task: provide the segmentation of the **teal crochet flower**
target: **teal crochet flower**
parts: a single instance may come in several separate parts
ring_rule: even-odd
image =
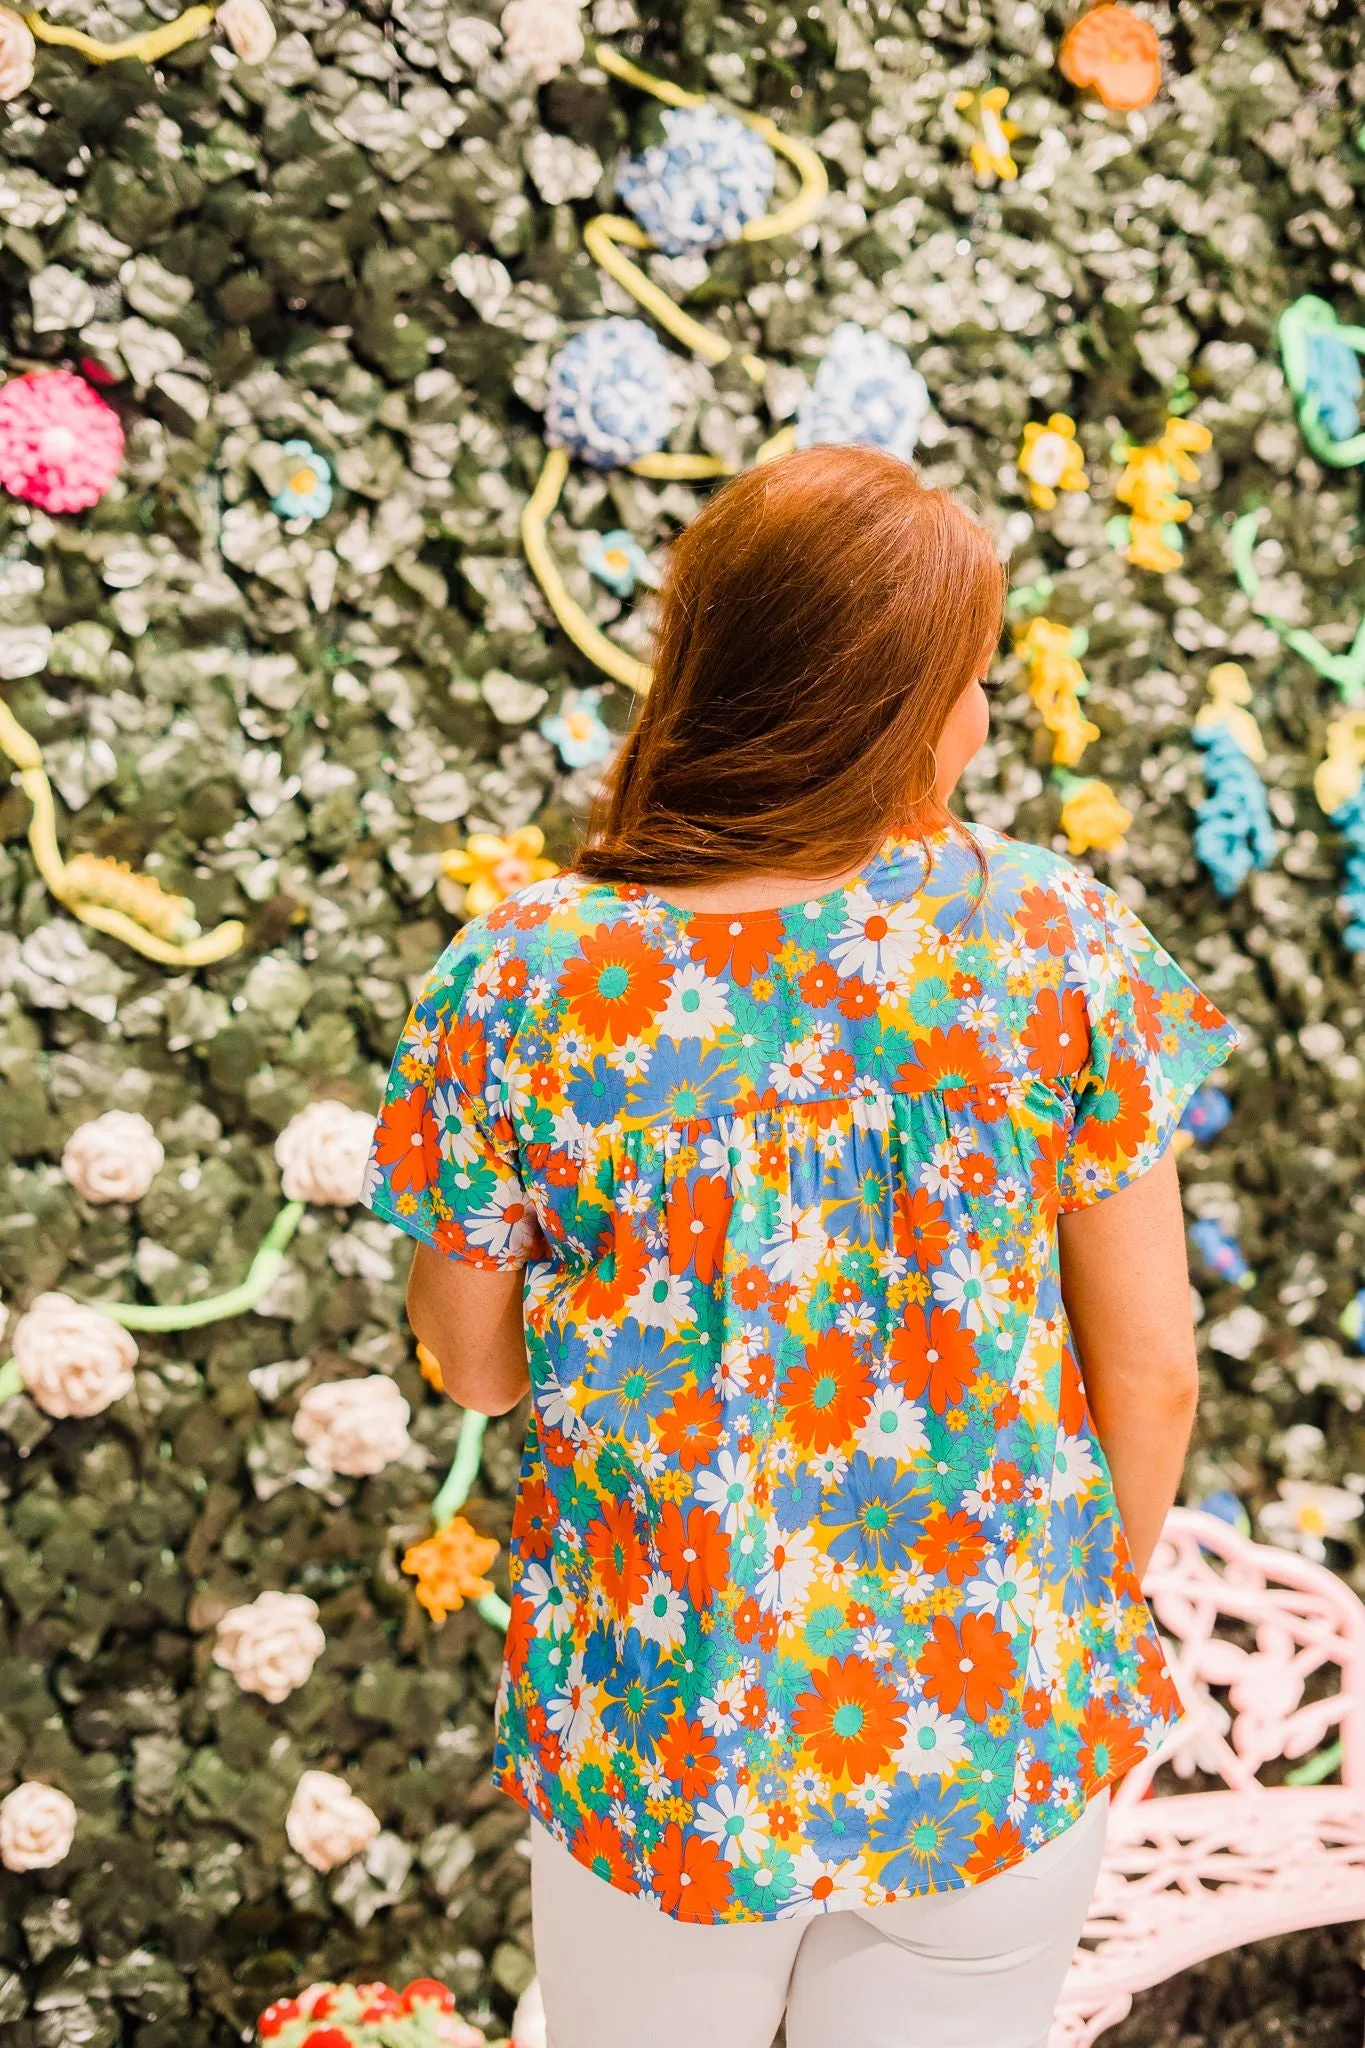
[[[615,529],[601,535],[593,534],[586,541],[583,554],[584,565],[594,577],[620,598],[625,599],[632,595],[637,583],[648,578],[649,560],[644,550],[627,530]]]
[[[333,501],[332,472],[329,462],[304,439],[294,439],[283,444],[283,453],[291,460],[285,481],[272,500],[272,507],[282,518],[312,521],[325,516]]]

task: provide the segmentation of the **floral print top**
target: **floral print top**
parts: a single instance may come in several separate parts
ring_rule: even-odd
[[[1241,1040],[1111,888],[1058,854],[977,825],[888,843],[854,883],[803,904],[743,914],[685,912],[643,889],[557,875],[465,925],[421,989],[398,1048],[374,1145],[366,1199],[376,1213],[449,1256],[487,1268],[523,1267],[532,1406],[510,1546],[511,1615],[499,1703],[495,1779],[605,1881],[684,1921],[763,1921],[960,1887],[1000,1872],[1064,1829],[1169,1729],[1181,1707],[1131,1564],[1060,1295],[1056,1218],[1128,1185],[1165,1151],[1188,1096]],[[989,863],[983,890],[969,834]]]

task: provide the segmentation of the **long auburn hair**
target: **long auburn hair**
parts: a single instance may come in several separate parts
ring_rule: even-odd
[[[590,878],[665,888],[772,870],[814,877],[844,872],[893,835],[914,838],[945,828],[967,838],[986,882],[982,850],[934,793],[935,747],[953,705],[986,665],[1002,627],[1006,577],[985,527],[943,490],[926,488],[910,463],[864,445],[825,445],[779,457],[729,480],[673,542],[659,601],[652,687],[597,796],[575,868]]]

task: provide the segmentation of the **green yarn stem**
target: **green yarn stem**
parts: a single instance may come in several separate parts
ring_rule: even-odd
[[[12,1358],[0,1365],[0,1403],[5,1402],[23,1390],[23,1381],[17,1361]]]
[[[178,1305],[112,1304],[98,1301],[89,1305],[127,1329],[154,1332],[176,1332],[193,1329],[249,1312],[265,1297],[283,1269],[285,1252],[305,1214],[305,1203],[290,1202],[280,1211],[248,1268],[245,1278],[237,1287],[212,1297]]]
[[[1342,1743],[1338,1740],[1286,1773],[1285,1782],[1293,1786],[1313,1785],[1322,1782],[1341,1766],[1343,1751]]]
[[[479,1599],[476,1604],[477,1610],[486,1621],[505,1632],[510,1622],[511,1610],[507,1603],[495,1594],[488,1594]]]
[[[1365,700],[1365,618],[1361,623],[1349,652],[1334,656],[1310,631],[1292,627],[1280,617],[1258,609],[1257,615],[1279,635],[1285,645],[1305,659],[1318,674],[1335,685],[1348,705]],[[1231,540],[1232,559],[1240,588],[1254,604],[1262,582],[1251,560],[1261,514],[1257,511],[1242,515],[1234,524]]]
[[[463,1417],[455,1453],[449,1472],[433,1502],[432,1513],[436,1529],[440,1530],[454,1518],[467,1500],[479,1468],[488,1418],[468,1409]]]

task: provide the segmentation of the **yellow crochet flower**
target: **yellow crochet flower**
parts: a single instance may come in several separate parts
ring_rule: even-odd
[[[441,857],[444,875],[466,887],[465,908],[470,916],[482,915],[525,886],[559,872],[557,863],[543,857],[544,835],[537,826],[525,826],[504,837],[491,834],[473,834],[462,848],[450,850]]]
[[[1018,168],[1008,144],[1020,133],[1017,125],[1003,116],[1010,95],[1006,88],[997,86],[980,92],[965,90],[956,95],[954,103],[956,110],[967,115],[976,133],[969,150],[971,163],[978,178],[993,177],[1009,183],[1018,178]]]
[[[1088,690],[1088,681],[1073,651],[1072,629],[1040,616],[1015,640],[1015,650],[1028,669],[1028,692],[1052,738],[1052,761],[1054,766],[1075,767],[1088,743],[1100,737],[1100,729],[1083,715],[1078,698]]]
[[[1068,853],[1076,854],[1093,849],[1114,851],[1122,844],[1124,833],[1132,822],[1133,814],[1121,804],[1110,787],[1099,779],[1087,779],[1072,790],[1062,805],[1061,824],[1067,836]]]
[[[456,1516],[428,1539],[405,1550],[401,1568],[417,1579],[416,1598],[438,1625],[467,1601],[484,1597],[495,1590],[483,1575],[499,1552],[497,1540],[480,1536],[463,1517]]]
[[[1051,510],[1056,504],[1058,491],[1085,492],[1089,489],[1082,450],[1077,439],[1075,422],[1066,414],[1054,413],[1042,424],[1032,421],[1026,424],[1016,466],[1028,483],[1030,496],[1036,508]]]

